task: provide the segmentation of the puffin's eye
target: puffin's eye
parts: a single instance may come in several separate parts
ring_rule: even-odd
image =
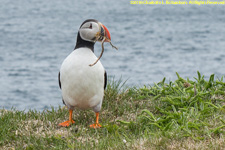
[[[92,29],[92,24],[91,22],[89,28]]]

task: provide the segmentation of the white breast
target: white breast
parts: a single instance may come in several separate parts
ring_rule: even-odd
[[[60,71],[60,79],[61,83],[62,95],[64,101],[69,108],[73,109],[73,107],[77,107],[82,109],[93,108],[97,106],[97,105],[101,105],[104,93],[104,69],[100,61],[95,65],[90,67],[89,64],[90,64],[94,63],[97,59],[97,58],[91,50],[87,48],[80,48],[76,50],[75,50],[66,58],[62,64]]]

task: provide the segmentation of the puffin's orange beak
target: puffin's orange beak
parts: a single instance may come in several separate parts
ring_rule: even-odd
[[[105,36],[106,38],[104,42],[110,42],[111,41],[111,37],[109,32],[107,28],[103,25],[101,26],[104,28]]]
[[[100,42],[102,42],[102,41],[105,37],[105,40],[103,42],[111,42],[111,38],[110,34],[108,30],[102,23],[98,22],[99,26],[100,24],[100,30],[98,35],[97,33],[97,40]]]

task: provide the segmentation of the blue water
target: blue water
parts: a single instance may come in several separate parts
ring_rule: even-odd
[[[62,105],[61,98],[61,91],[59,90],[57,77],[60,66],[64,58],[74,49],[78,29],[81,23],[85,20],[91,18],[97,19],[105,25],[109,30],[111,34],[113,44],[119,48],[119,51],[113,50],[109,44],[105,44],[105,52],[101,60],[109,75],[118,79],[122,76],[124,80],[129,79],[126,84],[141,86],[145,84],[150,84],[161,81],[165,76],[168,81],[177,79],[175,72],[179,72],[182,77],[188,77],[192,79],[197,76],[196,71],[198,70],[207,77],[214,73],[216,77],[220,77],[225,74],[225,6],[221,5],[131,5],[129,0],[113,1],[86,1],[62,0],[52,1],[36,0],[32,1],[24,0],[13,1],[7,0],[3,0],[0,6],[0,108],[4,108],[9,109],[13,107],[20,110],[36,109],[41,110]],[[101,50],[101,46],[98,42],[95,46],[96,53],[98,57]]]

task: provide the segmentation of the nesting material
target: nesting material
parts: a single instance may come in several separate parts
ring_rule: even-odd
[[[101,44],[102,46],[102,50],[100,55],[96,61],[92,64],[91,64],[88,66],[93,66],[99,61],[102,56],[104,52],[104,42],[106,38],[107,37],[104,37]],[[110,45],[111,45],[113,49],[114,47],[117,51],[119,49],[111,43],[111,42],[110,40]]]

